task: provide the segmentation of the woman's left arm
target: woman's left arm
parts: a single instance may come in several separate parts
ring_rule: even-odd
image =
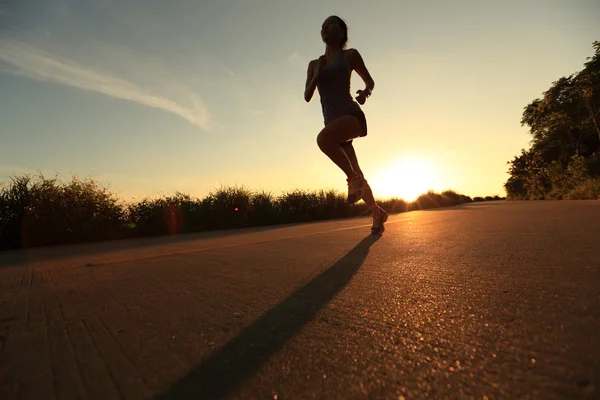
[[[361,90],[357,91],[358,95],[357,100],[363,100],[362,104],[366,98],[370,96],[375,85],[374,81],[365,65],[361,55],[356,49],[348,49],[348,56],[352,70],[356,71],[362,79],[366,85],[365,90]],[[360,97],[364,97],[364,99],[360,99]]]

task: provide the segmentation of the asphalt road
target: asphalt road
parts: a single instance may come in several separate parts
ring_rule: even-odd
[[[370,221],[365,218],[264,229],[114,242],[0,253],[0,399],[141,399],[145,398],[240,399],[585,399],[600,398],[600,201],[512,202],[499,201],[431,211],[418,211],[391,216],[383,236],[370,236]]]

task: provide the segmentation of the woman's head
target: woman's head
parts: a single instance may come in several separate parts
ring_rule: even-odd
[[[339,46],[339,48],[345,48],[348,40],[347,29],[347,25],[340,17],[336,16],[330,16],[323,23],[321,31],[321,35],[323,42],[329,45]]]

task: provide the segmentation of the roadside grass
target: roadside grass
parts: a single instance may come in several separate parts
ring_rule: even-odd
[[[238,186],[217,188],[202,199],[178,192],[157,198],[145,198],[132,203],[127,203],[92,179],[81,179],[75,175],[68,183],[55,178],[47,178],[41,174],[36,176],[24,175],[11,178],[10,182],[0,184],[0,249],[5,249],[77,243],[136,237],[143,237],[271,225],[336,219],[368,215],[369,211],[364,203],[350,205],[346,203],[345,194],[334,190],[293,190],[279,195]],[[440,193],[429,191],[410,203],[399,198],[377,200],[381,207],[391,214],[451,206],[475,201],[500,200],[499,196],[474,199],[449,190]]]

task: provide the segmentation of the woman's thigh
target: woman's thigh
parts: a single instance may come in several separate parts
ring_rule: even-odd
[[[339,143],[343,143],[361,136],[363,130],[362,126],[356,117],[348,115],[338,118],[323,128],[319,134],[317,140],[333,140]]]

